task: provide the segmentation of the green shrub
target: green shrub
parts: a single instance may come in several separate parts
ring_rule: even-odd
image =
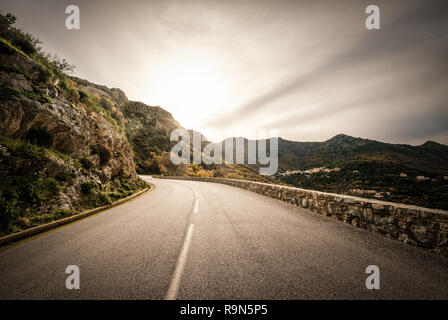
[[[67,73],[73,72],[74,66],[70,64],[64,59],[62,59],[55,55],[43,53],[38,45],[42,42],[29,33],[24,32],[14,26],[17,17],[9,13],[5,15],[0,14],[0,51],[7,54],[12,54],[17,53],[22,54],[40,64],[45,69],[40,73],[38,81],[48,83],[54,74],[59,78],[63,77]]]
[[[44,187],[53,195],[55,195],[61,192],[62,191],[62,187],[60,186],[58,181],[54,178],[51,177],[46,179]]]
[[[35,216],[30,219],[30,222],[31,226],[36,226],[42,224],[47,223],[64,218],[70,216],[71,216],[77,213],[76,211],[72,211],[67,209],[58,209],[58,210],[48,213]]]
[[[113,107],[113,104],[111,100],[106,97],[102,97],[99,103],[101,107],[109,111],[112,111]]]
[[[63,80],[60,80],[59,84],[59,88],[64,89],[62,90],[67,90],[71,88],[71,85],[70,87],[69,82],[65,79],[61,79]]]
[[[0,88],[0,97],[5,98],[5,99],[10,98],[14,96],[19,97],[24,96],[30,99],[38,101],[42,103],[52,102],[51,101],[51,99],[46,95],[40,93],[36,93],[31,91],[25,90],[18,90],[9,86],[1,85]]]
[[[4,15],[0,14],[0,37],[1,37],[9,41],[12,45],[25,53],[25,54],[30,55],[36,54],[38,51],[37,45],[41,42],[29,33],[25,33],[19,29],[12,26],[16,23],[16,18],[13,14],[8,14]]]
[[[30,226],[31,220],[26,217],[18,217],[15,222],[18,228],[23,229],[24,229]]]
[[[37,177],[26,177],[28,176],[17,177],[16,182],[20,187],[21,198],[20,200],[26,203],[35,204],[39,204],[51,200],[61,192],[62,188],[59,183],[56,179],[52,177],[48,177],[46,170],[43,170],[38,173]]]
[[[123,140],[127,141],[126,140],[123,127],[121,127],[116,119],[112,115],[112,111],[107,109],[109,103],[104,101],[110,100],[108,99],[103,101],[103,104],[108,104],[104,108],[101,103],[101,98],[96,94],[92,95],[82,89],[78,89],[77,91],[79,95],[79,101],[80,101],[89,107],[95,112],[100,115],[112,125],[118,132],[122,134]],[[116,117],[119,119],[119,116]]]
[[[39,73],[37,79],[34,81],[32,81],[36,84],[44,83],[49,84],[52,82],[50,81],[53,75],[53,74],[50,70],[46,68],[42,68]]]
[[[117,190],[114,191],[110,192],[109,191],[108,196],[114,201],[116,201],[122,198],[123,198],[123,194]]]
[[[13,219],[17,216],[19,212],[17,206],[19,195],[13,190],[0,190],[0,224],[1,230],[12,223]]]
[[[0,136],[0,144],[7,146],[10,151],[12,151],[13,155],[21,156],[22,157],[39,159],[44,158],[57,158],[65,161],[68,159],[66,155],[60,153],[46,148],[34,145],[27,141]]]
[[[10,32],[8,37],[11,44],[29,56],[37,53],[37,49],[36,46],[40,41],[33,37],[31,34],[14,31],[15,32]]]
[[[97,183],[95,181],[91,180],[92,181],[89,181],[81,183],[81,192],[83,195],[87,195],[92,194],[92,192],[98,189],[99,187]]]
[[[78,93],[79,95],[80,101],[87,104],[91,103],[91,98],[90,94],[85,91],[81,89],[78,89]]]
[[[108,194],[102,192],[98,194],[98,205],[102,206],[103,205],[107,205],[112,203],[112,201]]]
[[[93,162],[86,158],[82,158],[80,159],[79,160],[79,161],[83,168],[87,170],[91,170],[94,166]]]
[[[70,88],[66,90],[66,97],[71,101],[77,102],[80,101],[80,96],[78,90],[77,90],[74,88]]]
[[[35,100],[41,103],[47,103],[51,102],[51,98],[48,96],[44,94],[32,92],[25,90],[21,91],[20,93],[23,95],[29,98],[30,99]]]
[[[60,181],[61,182],[67,182],[74,178],[75,177],[75,173],[63,171],[58,173],[55,176],[56,180]]]

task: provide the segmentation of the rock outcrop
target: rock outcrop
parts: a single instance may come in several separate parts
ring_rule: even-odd
[[[101,204],[92,199],[95,192],[107,202],[125,195],[142,185],[136,173],[132,149],[124,134],[124,120],[118,105],[119,100],[126,103],[127,99],[120,89],[108,89],[105,93],[86,81],[58,74],[2,41],[0,51],[0,208],[8,213],[1,214],[3,232],[19,217],[26,222],[37,216],[47,215],[61,209],[75,211]],[[48,184],[53,184],[53,194],[44,194]],[[33,185],[40,186],[41,194],[35,195],[32,190]],[[103,94],[89,95],[95,90]],[[22,208],[25,214],[18,213]]]

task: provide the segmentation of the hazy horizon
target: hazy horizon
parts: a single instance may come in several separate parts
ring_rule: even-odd
[[[294,141],[326,141],[339,133],[392,143],[419,145],[429,140],[448,145],[448,109],[446,105],[448,85],[448,24],[445,20],[447,3],[440,1],[341,1],[337,3],[328,1],[131,1],[124,3],[116,1],[77,1],[81,14],[81,29],[69,31],[65,27],[65,9],[72,1],[5,0],[0,6],[2,13],[10,12],[17,16],[17,26],[41,39],[44,51],[57,54],[76,66],[74,75],[92,82],[122,89],[130,99],[161,107],[170,112],[183,127],[198,131],[214,142],[233,136],[253,138],[248,129],[276,129],[281,138]],[[381,30],[365,29],[365,7],[370,4],[379,5],[381,12]]]

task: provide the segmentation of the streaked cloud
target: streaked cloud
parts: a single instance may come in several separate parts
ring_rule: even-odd
[[[18,16],[19,25],[42,39],[46,49],[67,58],[77,66],[77,75],[99,83],[122,88],[130,98],[166,108],[182,123],[202,132],[209,138],[217,140],[230,133],[236,136],[243,135],[247,128],[277,129],[284,138],[303,141],[325,140],[339,133],[392,142],[418,144],[431,139],[448,144],[447,96],[448,88],[448,23],[446,17],[448,4],[445,0],[431,1],[402,0],[398,1],[374,1],[381,8],[381,30],[373,31],[364,29],[365,8],[371,1],[128,1],[78,1],[81,11],[81,31],[72,33],[64,29],[64,8],[70,1],[4,0],[0,7],[3,12],[12,12]]]

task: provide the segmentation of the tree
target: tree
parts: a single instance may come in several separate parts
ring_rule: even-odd
[[[17,17],[10,13],[7,13],[5,17],[10,26],[14,24],[15,24]]]
[[[75,66],[69,63],[65,58],[61,58],[55,54],[44,54],[45,58],[49,61],[58,69],[63,73],[72,74],[75,68]]]

